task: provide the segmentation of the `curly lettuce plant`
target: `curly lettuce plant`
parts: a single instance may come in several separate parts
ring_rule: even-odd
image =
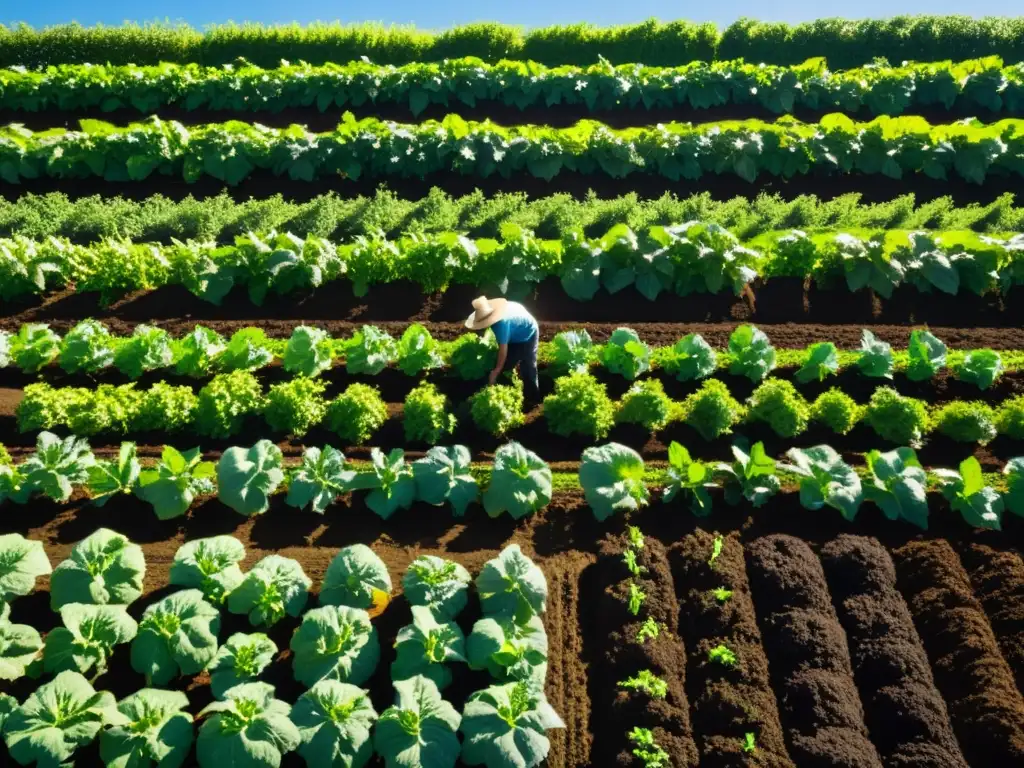
[[[59,564],[51,574],[50,595],[51,610],[56,610],[69,603],[128,605],[141,596],[146,567],[142,549],[124,536],[105,528],[100,528],[74,546],[68,558]]]
[[[360,768],[368,763],[373,754],[371,730],[378,717],[367,691],[356,686],[334,680],[320,680],[300,696],[292,708],[290,717],[298,729],[301,741],[297,751],[309,768],[334,768],[339,765]]]
[[[220,615],[218,610],[204,600],[200,590],[189,589],[176,592],[147,607],[138,625],[138,631],[131,645],[131,664],[133,669],[146,677],[147,685],[164,686],[179,675],[193,675],[203,671],[215,657],[218,649],[217,637],[220,627]]]
[[[698,390],[688,395],[680,407],[680,416],[685,423],[697,431],[704,440],[710,441],[732,432],[732,428],[740,422],[745,415],[745,408],[733,397],[724,383],[716,378],[704,381]]]
[[[453,619],[464,609],[468,601],[468,590],[471,580],[469,572],[461,565],[453,561],[430,555],[421,555],[408,566],[402,580],[403,592],[410,605],[414,607],[423,606],[428,608],[441,618]]]
[[[199,393],[195,417],[196,421],[196,431],[201,435],[212,438],[226,438],[240,431],[247,417],[255,415],[260,412],[263,406],[263,392],[259,382],[252,374],[245,371],[234,371],[230,373],[216,375]]]
[[[273,660],[278,651],[277,645],[263,633],[235,633],[219,648],[209,667],[211,691],[216,699],[223,699],[226,692],[236,685],[255,681]]]
[[[279,766],[283,755],[298,748],[301,738],[297,728],[290,719],[291,706],[274,697],[274,686],[260,682],[242,684],[226,691],[224,701],[215,701],[205,707],[196,718],[202,722],[196,742],[197,757],[200,768],[223,768],[229,765],[245,768],[272,768]]]
[[[995,411],[984,402],[975,402],[953,401],[939,408],[932,415],[933,430],[958,442],[986,444],[995,438],[997,434]]]
[[[270,387],[263,402],[263,416],[270,428],[275,431],[301,437],[324,419],[328,411],[328,405],[323,395],[327,386],[321,381],[300,376],[291,380],[274,384]]]
[[[489,517],[496,517],[507,511],[515,520],[535,512],[550,503],[552,495],[552,474],[549,466],[541,458],[518,443],[510,442],[496,449],[490,481],[483,495],[483,505]]]
[[[360,383],[352,383],[335,399],[327,406],[326,419],[328,428],[348,443],[359,444],[366,442],[384,424],[388,417],[387,406],[376,387]]]
[[[497,357],[497,343],[492,331],[489,329],[481,335],[470,333],[464,334],[451,343],[449,350],[449,361],[451,366],[460,379],[467,381],[474,381],[482,379],[494,368]]]
[[[43,657],[44,670],[49,673],[71,670],[84,674],[94,669],[92,680],[107,672],[107,663],[116,645],[127,643],[134,639],[138,630],[138,625],[123,606],[93,605],[72,603],[62,606],[60,614],[63,625],[52,630],[46,635]]]
[[[435,445],[454,431],[456,424],[456,416],[449,411],[449,402],[447,396],[440,392],[433,383],[423,381],[408,394],[404,402],[403,415],[403,427],[406,440],[423,442],[429,445]]]
[[[213,493],[215,488],[213,479],[216,471],[213,462],[203,461],[198,447],[182,452],[170,446],[165,446],[159,462],[152,467],[141,471],[135,495],[152,506],[158,519],[165,520],[185,515],[198,495]]]
[[[524,395],[521,383],[517,381],[510,385],[499,384],[483,387],[470,397],[470,411],[474,424],[483,431],[498,437],[505,435],[508,431],[525,423],[523,412]]]
[[[665,393],[661,381],[654,379],[645,379],[634,383],[619,402],[615,417],[617,423],[636,423],[651,432],[659,431],[668,423],[674,412],[674,404]]]
[[[848,394],[837,388],[832,388],[818,396],[810,407],[810,419],[819,422],[838,434],[844,435],[850,432],[862,418],[864,409],[853,400]]]
[[[399,630],[395,643],[396,657],[391,666],[391,680],[403,680],[419,675],[429,678],[442,690],[452,682],[452,674],[448,664],[465,662],[465,641],[462,631],[454,621],[438,618],[428,606],[411,606],[413,622]]]
[[[117,710],[124,717],[122,721],[102,731],[100,735],[100,757],[107,766],[136,766],[143,768],[151,765],[167,768],[184,765],[194,739],[192,716],[186,710],[189,705],[187,696],[182,692],[146,688],[132,694],[117,703]]]
[[[312,584],[297,561],[277,555],[267,555],[255,564],[242,581],[228,596],[227,607],[232,614],[248,615],[250,623],[254,626],[273,626],[286,616],[298,617],[305,607]]]
[[[461,759],[467,765],[513,765],[531,768],[541,765],[547,757],[550,747],[547,730],[566,727],[542,693],[531,688],[524,680],[502,685],[495,685],[471,695],[464,708],[461,726],[464,741]]]
[[[293,674],[298,682],[308,687],[323,679],[331,679],[355,685],[362,684],[372,676],[380,659],[380,646],[376,629],[371,623],[369,614],[364,610],[343,606],[324,606],[307,611],[291,640]]]
[[[420,676],[395,682],[396,703],[381,713],[374,731],[374,749],[384,760],[386,768],[406,768],[429,765],[433,768],[454,768],[461,752],[461,747],[457,733],[462,718],[451,704],[443,699],[436,685],[430,679]]]
[[[344,454],[329,445],[323,448],[309,447],[304,450],[301,463],[289,471],[286,504],[299,509],[309,508],[317,514],[323,514],[328,506],[340,495],[354,489],[357,472],[347,468]]]
[[[521,552],[518,544],[511,544],[500,552],[498,556],[486,562],[475,582],[484,614],[488,616],[514,616],[517,621],[524,622],[531,617],[544,612],[548,593],[546,578],[538,566]]]
[[[354,544],[341,549],[328,565],[319,595],[320,605],[341,605],[368,610],[374,616],[388,604],[393,585],[387,568],[381,559],[366,545]]]
[[[468,448],[458,445],[451,447],[436,446],[430,449],[424,457],[413,462],[412,467],[416,488],[416,496],[420,501],[437,506],[450,502],[454,517],[463,517],[468,506],[479,498],[480,492],[476,479],[471,473],[471,456]]]
[[[810,405],[789,381],[772,378],[765,381],[754,390],[747,402],[748,412],[747,416],[749,421],[762,421],[769,425],[775,433],[781,437],[793,437],[805,431],[811,414]]]
[[[606,386],[588,373],[575,373],[555,379],[553,393],[544,398],[543,412],[551,432],[566,437],[578,434],[597,440],[605,438],[615,422],[615,407],[608,395]]]
[[[224,534],[212,537],[197,539],[184,543],[176,552],[170,568],[169,583],[176,586],[200,589],[205,599],[215,605],[222,605],[228,596],[244,579],[239,564],[245,557],[245,546],[236,538]]]
[[[147,372],[166,368],[170,366],[174,358],[171,336],[166,330],[143,324],[135,327],[131,336],[124,340],[116,347],[113,362],[118,370],[131,379],[137,379]]]
[[[268,440],[261,440],[250,448],[233,447],[224,451],[217,465],[218,498],[228,507],[247,517],[265,513],[269,507],[269,497],[284,480],[281,449]]]
[[[579,480],[587,502],[598,521],[602,521],[619,511],[632,512],[648,504],[649,492],[644,481],[644,463],[642,457],[633,449],[617,443],[610,443],[603,446],[596,446],[585,449],[581,457]]]
[[[879,387],[873,394],[864,412],[864,419],[882,439],[900,445],[918,446],[927,432],[931,430],[931,422],[926,403],[917,399],[901,395],[892,387]]]

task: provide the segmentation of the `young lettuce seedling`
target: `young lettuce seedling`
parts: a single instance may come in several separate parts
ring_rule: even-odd
[[[733,591],[723,587],[719,587],[711,590],[712,596],[720,603],[724,603],[731,599]]]
[[[639,644],[643,644],[648,639],[656,639],[660,634],[661,628],[657,621],[649,616],[638,631],[636,636],[636,640]]]
[[[647,596],[637,585],[634,581],[629,583],[629,598],[628,607],[630,611],[634,616],[638,615],[640,609]]]
[[[667,682],[656,676],[650,670],[644,669],[638,675],[631,677],[619,682],[618,685],[627,689],[643,691],[653,698],[664,699],[667,694]]]
[[[714,541],[712,549],[712,553],[708,561],[708,565],[713,568],[718,558],[721,554],[724,543],[723,536],[717,535]]]
[[[716,662],[728,667],[735,667],[738,662],[736,654],[723,643],[708,651],[708,655],[709,661]]]
[[[636,550],[628,549],[623,552],[623,560],[630,573],[634,576],[638,576],[647,571],[647,568],[638,564],[636,558]]]
[[[629,545],[632,549],[637,550],[643,549],[644,545],[644,537],[638,526],[627,526],[627,534],[629,541]]]
[[[741,746],[744,753],[752,753],[756,751],[756,743],[755,734],[752,732],[746,732],[742,741]]]
[[[642,762],[645,768],[666,768],[670,765],[669,756],[655,741],[650,729],[634,727],[627,736],[636,746],[631,753]]]

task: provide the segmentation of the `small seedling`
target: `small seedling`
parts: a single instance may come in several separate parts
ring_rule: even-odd
[[[656,676],[649,670],[642,670],[638,675],[619,682],[618,685],[624,688],[629,689],[643,691],[653,698],[664,699],[667,694],[667,682]]]
[[[629,610],[634,616],[638,615],[640,609],[647,596],[637,585],[634,581],[629,583],[629,599],[628,606]]]
[[[638,564],[636,557],[636,551],[632,549],[626,549],[623,554],[623,560],[630,573],[634,576],[638,576],[647,571],[647,568]]]
[[[643,644],[648,639],[655,639],[659,636],[661,628],[659,624],[652,618],[648,617],[640,628],[637,633],[636,640],[639,644]]]
[[[632,751],[633,755],[643,762],[644,768],[667,768],[669,764],[669,756],[655,741],[650,729],[635,727],[628,733],[629,739],[637,746]]]
[[[708,651],[708,657],[710,661],[719,663],[728,667],[734,667],[738,661],[736,654],[723,643]]]
[[[707,564],[711,567],[714,568],[716,562],[722,551],[724,543],[724,539],[721,535],[717,535],[713,543],[712,552]]]
[[[755,734],[751,732],[745,733],[741,746],[744,753],[752,753],[757,750],[756,743]]]
[[[722,587],[711,590],[713,597],[720,603],[724,603],[731,599],[734,591]]]
[[[638,527],[634,526],[627,526],[627,534],[629,541],[629,546],[636,550],[641,550],[644,546],[644,536]]]

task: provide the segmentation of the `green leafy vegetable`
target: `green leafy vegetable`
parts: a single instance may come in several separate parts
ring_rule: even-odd
[[[301,509],[310,507],[314,513],[323,514],[328,506],[333,503],[338,496],[354,488],[357,474],[354,470],[347,469],[344,454],[329,445],[323,448],[309,447],[304,450],[301,463],[290,471],[286,504]]]
[[[184,711],[189,705],[187,696],[183,692],[151,689],[146,688],[132,694],[117,703],[117,710],[125,719],[100,733],[100,756],[106,766],[148,768],[150,764],[163,768],[175,768],[184,764],[194,740],[192,716]]]
[[[50,673],[71,670],[84,674],[95,668],[93,678],[106,673],[108,660],[115,646],[129,642],[136,636],[138,628],[136,621],[130,617],[123,606],[93,605],[72,603],[61,606],[60,613],[64,626],[55,628],[46,635],[43,659],[45,672]]]
[[[959,512],[967,523],[973,527],[996,530],[1001,530],[1001,521],[1004,503],[1000,494],[991,487],[985,484],[980,463],[973,455],[960,463],[959,471],[947,469],[936,469],[932,472],[940,481],[943,495],[949,502],[954,511]]]
[[[498,448],[495,453],[490,482],[483,496],[484,507],[489,517],[496,517],[507,511],[515,520],[539,510],[550,503],[552,494],[552,472],[545,461],[516,442],[510,442]]]
[[[372,626],[369,614],[364,610],[343,606],[324,606],[308,611],[293,636],[290,645],[293,655],[293,672],[296,680],[308,687],[323,679],[332,679],[356,685],[362,684],[372,676],[380,659],[380,647],[376,629]]]
[[[463,517],[468,506],[479,498],[479,488],[476,480],[470,471],[471,457],[469,450],[464,446],[444,447],[436,446],[427,451],[426,456],[411,463],[415,481],[417,498],[424,502],[438,506],[450,501],[454,516]]]
[[[299,731],[289,718],[291,709],[288,704],[275,698],[273,686],[259,682],[240,684],[225,693],[225,700],[212,702],[200,712],[197,719],[203,720],[196,743],[199,768],[220,768],[229,765],[245,768],[274,768],[279,765],[283,754],[297,749],[301,741]]]
[[[263,633],[235,633],[221,646],[209,666],[211,689],[215,698],[223,699],[227,691],[236,685],[255,681],[271,662],[278,651],[278,646]]]
[[[451,671],[446,665],[455,662],[465,662],[465,641],[461,630],[454,621],[439,619],[428,606],[411,606],[413,622],[399,630],[395,642],[396,658],[391,667],[392,680],[403,680],[419,675],[429,678],[442,690],[450,684],[452,679]]]
[[[369,610],[381,604],[386,605],[390,598],[392,583],[387,568],[379,557],[368,546],[361,544],[354,544],[341,549],[328,565],[320,592],[319,600],[322,605],[340,605]]]
[[[220,500],[233,510],[247,517],[265,513],[269,507],[269,497],[278,487],[284,479],[281,449],[268,440],[261,440],[250,448],[233,447],[224,451],[217,465],[217,480]]]
[[[360,768],[367,763],[374,753],[369,731],[378,718],[367,691],[356,686],[334,680],[320,680],[298,698],[291,712],[291,720],[298,728],[301,740],[298,752],[310,768],[334,768],[339,765]]]
[[[806,449],[792,448],[786,454],[794,463],[786,468],[801,476],[800,489],[800,502],[806,509],[817,510],[827,505],[839,511],[846,520],[853,521],[863,499],[862,485],[859,476],[830,446],[821,445]]]
[[[525,681],[490,687],[472,694],[465,705],[461,726],[464,739],[462,761],[468,765],[514,765],[532,768],[541,764],[547,757],[550,747],[547,730],[566,727],[541,692],[532,691]]]
[[[547,598],[547,582],[541,569],[520,551],[518,544],[510,544],[495,558],[486,562],[476,580],[476,585],[485,615],[514,615],[518,621],[525,621],[530,617],[544,612]]]
[[[229,612],[237,614],[248,614],[252,626],[272,626],[287,615],[295,617],[301,614],[307,602],[309,589],[312,583],[297,561],[277,555],[267,555],[255,564],[239,585],[228,595],[227,604]]]
[[[384,759],[386,768],[411,768],[415,766],[430,766],[434,768],[454,768],[462,750],[456,733],[462,718],[451,704],[443,699],[437,687],[431,680],[421,676],[395,682],[396,703],[381,714],[374,731],[374,749]]]
[[[597,520],[602,521],[619,511],[635,511],[648,504],[649,492],[644,481],[644,462],[640,455],[629,447],[616,443],[610,443],[604,446],[596,446],[585,449],[582,455],[579,472],[579,479],[587,501]]]
[[[74,546],[69,556],[54,569],[51,578],[50,597],[51,609],[56,610],[69,603],[127,605],[141,596],[145,571],[145,563],[141,547],[120,534],[105,528],[100,528]]]
[[[403,592],[410,605],[428,607],[439,617],[453,619],[463,610],[467,603],[467,593],[471,578],[467,570],[456,562],[429,555],[421,555],[409,565],[402,579]]]
[[[205,601],[200,590],[179,590],[146,608],[138,625],[138,632],[131,645],[131,664],[133,669],[146,677],[147,685],[165,686],[178,675],[192,675],[203,671],[215,657],[218,649],[217,636],[220,626],[220,615],[216,608]]]
[[[215,605],[221,605],[227,597],[244,579],[239,564],[245,557],[245,546],[236,538],[225,535],[192,540],[182,545],[176,552],[170,569],[169,580],[170,584],[183,587],[201,589],[205,599]]]
[[[158,519],[165,520],[183,516],[191,506],[197,495],[212,493],[215,489],[213,481],[215,470],[213,462],[203,461],[198,447],[182,452],[170,446],[165,446],[162,452],[161,459],[153,468],[141,470],[135,494],[142,500],[152,505]]]

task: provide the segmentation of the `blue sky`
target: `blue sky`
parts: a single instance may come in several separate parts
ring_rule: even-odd
[[[442,28],[473,21],[492,20],[528,26],[587,21],[600,25],[633,22],[652,17],[667,19],[682,18],[717,22],[721,27],[744,15],[766,20],[799,21],[825,16],[878,17],[913,13],[992,15],[1018,15],[1024,10],[1015,0],[909,0],[865,0],[837,7],[810,0],[778,0],[771,2],[748,0],[717,0],[700,3],[682,3],[676,0],[507,0],[485,3],[468,0],[379,0],[356,2],[341,0],[304,0],[290,3],[279,0],[47,0],[38,3],[25,0],[0,0],[0,23],[23,21],[36,26],[68,22],[117,24],[126,20],[145,21],[158,20],[184,21],[196,26],[232,21],[287,22],[334,21],[382,21],[386,23],[412,23],[425,28]]]

